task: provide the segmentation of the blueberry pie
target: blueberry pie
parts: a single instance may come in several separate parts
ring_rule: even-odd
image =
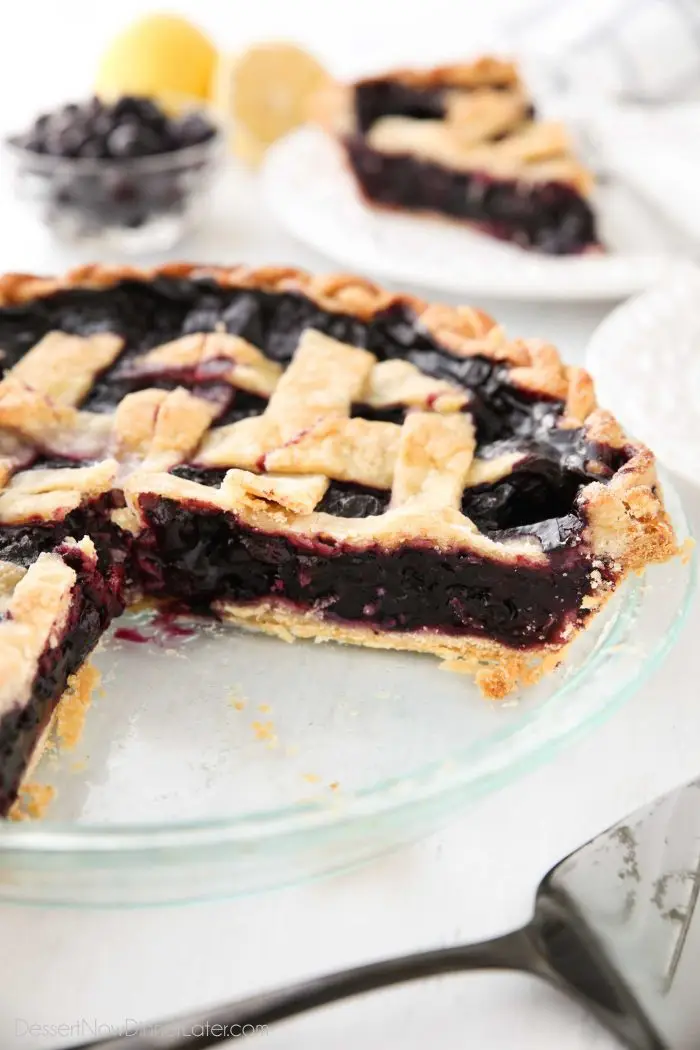
[[[205,268],[182,264],[146,271],[96,266],[75,271],[62,281],[12,274],[0,279],[0,484],[0,813],[7,813],[65,689],[113,618],[134,599],[168,600],[287,640],[307,638],[435,654],[451,668],[473,674],[485,695],[496,698],[550,670],[627,573],[675,555],[676,544],[648,449],[629,440],[609,414],[596,408],[591,380],[583,370],[563,365],[554,347],[538,341],[510,341],[492,319],[477,309],[430,305],[350,276],[313,277],[292,269]]]
[[[512,63],[485,57],[473,63],[423,71],[404,70],[330,89],[318,99],[317,116],[339,140],[363,196],[371,205],[436,215],[467,223],[483,232],[525,248],[558,255],[579,253],[599,248],[595,217],[589,200],[593,181],[590,173],[575,156],[565,129],[559,124],[537,119],[533,105]]]

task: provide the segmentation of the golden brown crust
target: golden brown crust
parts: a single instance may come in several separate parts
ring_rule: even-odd
[[[56,520],[75,508],[108,492],[113,488],[117,476],[118,464],[113,460],[105,460],[93,465],[71,468],[45,469],[19,473],[13,477],[6,489],[0,492],[0,525],[20,524],[35,519]]]
[[[516,123],[512,114],[503,113],[503,100],[497,97],[483,107],[476,120],[467,119],[464,127],[453,119],[425,120],[399,116],[381,117],[364,136],[368,145],[379,153],[390,155],[415,155],[421,159],[456,171],[469,172],[486,172],[497,178],[531,183],[556,182],[570,185],[583,195],[589,194],[593,186],[592,174],[575,156],[570,138],[560,123],[533,121]]]
[[[90,390],[98,374],[112,364],[121,350],[124,341],[119,337],[108,333],[98,333],[85,338],[53,330],[47,334],[24,355],[12,369],[12,376],[14,380],[51,398],[52,402],[62,405],[77,406]]]
[[[0,715],[27,698],[31,689],[39,658],[46,647],[58,645],[71,607],[76,572],[58,554],[43,553],[17,582],[7,608],[8,617],[0,623]],[[96,559],[95,548],[90,539],[84,539],[77,545],[87,558]]]
[[[254,603],[238,604],[231,602],[217,602],[216,611],[222,618],[245,629],[269,634],[288,642],[298,639],[312,639],[319,642],[332,642],[386,650],[419,652],[440,658],[443,669],[473,676],[483,695],[490,700],[502,699],[521,685],[531,685],[562,662],[573,637],[563,646],[543,646],[524,651],[515,650],[494,641],[467,636],[457,636],[437,631],[393,632],[374,630],[369,626],[328,621],[312,611],[298,611],[276,600],[266,599]]]
[[[485,356],[509,369],[509,380],[535,396],[551,397],[564,402],[565,410],[559,425],[566,427],[584,426],[590,441],[633,451],[631,457],[608,485],[591,484],[581,492],[589,522],[588,537],[594,552],[615,558],[624,570],[668,558],[675,552],[675,541],[656,478],[654,458],[646,448],[629,442],[611,415],[597,410],[592,381],[584,369],[565,366],[555,348],[538,340],[508,340],[494,319],[476,308],[430,304],[413,296],[391,293],[367,279],[345,274],[315,276],[291,267],[214,267],[172,262],[152,269],[95,265],[78,268],[62,278],[48,279],[26,274],[10,274],[0,278],[0,305],[12,305],[68,288],[104,288],[126,279],[149,281],[160,276],[179,278],[210,278],[224,286],[302,293],[326,310],[350,313],[366,320],[392,307],[403,306],[415,314],[418,324],[455,356]],[[256,416],[206,437],[196,457],[202,465],[258,469],[265,418]],[[331,459],[340,464],[339,449],[345,448],[351,459],[370,447],[366,421],[331,414],[318,424],[316,449],[303,468],[314,473],[324,473]],[[358,476],[347,466],[338,470],[341,479],[387,484],[395,466],[400,428],[388,423],[373,431],[376,451]],[[300,439],[298,447],[274,445],[265,466],[271,471],[295,471],[311,444]],[[491,548],[498,546],[472,532],[446,514],[438,529],[445,544],[452,544],[459,538],[469,546],[482,541]],[[88,423],[88,444],[104,442],[105,417],[84,418],[90,416],[65,405],[59,411],[76,413],[71,427],[81,433]],[[387,528],[384,515],[373,519],[377,533],[384,542],[395,526],[398,538],[407,539],[410,527],[417,527],[420,535],[430,535],[429,523],[413,517]],[[355,521],[324,516],[346,540],[364,542],[368,526],[358,529]],[[362,375],[371,371],[371,354],[337,344],[341,358],[361,362]],[[158,458],[146,460],[129,490],[136,494],[145,476],[154,481],[153,469],[163,469]],[[33,403],[42,395],[25,389],[14,417],[20,430],[28,415],[28,399]],[[495,470],[477,459],[473,463],[467,483],[482,470]],[[173,453],[161,444],[156,449],[164,464]],[[315,333],[310,340],[327,346],[335,342]],[[170,477],[154,487],[158,490],[180,480]],[[42,402],[40,407],[56,414],[58,407]],[[517,544],[534,556],[532,544]],[[457,402],[448,402],[448,411],[457,409]],[[99,428],[90,439],[90,428]]]
[[[371,83],[389,78],[403,83],[409,86],[424,89],[442,89],[452,87],[467,89],[486,87],[504,87],[515,88],[521,83],[517,66],[512,60],[491,56],[482,56],[472,61],[443,65],[427,69],[404,68],[395,70],[387,75],[374,76],[365,78],[357,83]]]
[[[49,332],[0,382],[0,526],[60,518],[75,507],[116,490],[127,503],[112,513],[114,521],[136,534],[144,527],[143,497],[151,494],[228,513],[251,527],[305,543],[341,544],[358,551],[380,547],[390,552],[415,543],[440,551],[471,552],[509,567],[549,566],[548,556],[534,537],[501,541],[482,533],[461,511],[464,488],[504,479],[528,452],[509,449],[491,459],[478,459],[470,403],[477,395],[425,374],[404,359],[380,361],[371,353],[308,329],[286,370],[243,339],[221,332],[189,335],[127,360],[117,378],[199,373],[269,399],[263,414],[212,430],[217,405],[189,389],[141,389],[124,397],[112,415],[81,411],[79,407],[100,372],[117,361],[123,340],[107,333],[85,338]],[[208,267],[172,264],[151,270],[91,265],[55,281],[16,274],[0,278],[0,305],[27,302],[65,288],[103,288],[123,279],[206,277],[228,287],[303,293],[321,308],[367,319],[399,305],[413,313],[416,325],[457,358],[486,357],[523,393],[564,406],[558,426],[584,429],[587,440],[606,449],[594,469],[607,476],[606,456],[622,463],[605,485],[595,481],[581,488],[578,499],[584,526],[584,558],[591,557],[588,590],[564,641],[524,651],[469,636],[426,631],[396,632],[323,620],[322,613],[298,610],[269,598],[252,605],[221,604],[222,613],[240,624],[290,639],[297,637],[433,653],[450,669],[471,673],[486,696],[496,699],[535,680],[558,663],[590,613],[601,607],[626,574],[678,552],[649,449],[629,441],[614,417],[596,407],[592,380],[583,369],[565,366],[554,346],[539,340],[509,340],[489,315],[475,308],[429,305],[418,298],[391,293],[363,278],[346,275],[315,277],[291,268]],[[42,651],[61,641],[77,575],[59,554],[42,554],[27,572],[0,561],[0,713],[27,700]],[[392,491],[387,511],[365,518],[345,518],[317,510],[331,479]],[[209,487],[167,472],[180,463],[229,468],[220,487]],[[88,466],[25,471],[35,453],[62,453],[99,460]],[[398,405],[409,409],[402,425],[352,415],[357,403],[379,411]],[[78,544],[86,558],[96,558],[91,540]]]
[[[217,380],[263,397],[270,397],[280,379],[283,369],[246,340],[223,332],[195,333],[158,346],[143,355],[128,369],[119,374],[148,378],[150,374],[159,375],[165,369],[175,376],[181,371],[195,370],[215,363],[219,366],[215,373]]]
[[[314,275],[293,267],[268,267],[252,269],[244,266],[223,267],[181,263],[169,263],[158,267],[141,269],[124,266],[89,265],[71,271],[61,278],[42,278],[27,274],[7,274],[0,277],[0,307],[14,305],[72,288],[107,288],[125,279],[147,281],[160,277],[213,279],[224,287],[245,288],[271,292],[296,292],[304,295],[325,310],[352,314],[365,321],[389,309],[403,306],[415,315],[417,324],[455,355],[467,357],[477,355],[524,367],[535,366],[532,350],[533,342],[508,340],[500,326],[488,313],[475,307],[429,303],[411,294],[389,292],[368,279],[348,274]],[[565,376],[566,370],[557,354],[557,367]],[[534,392],[536,383],[533,379],[528,388]]]
[[[35,746],[25,769],[18,797],[7,815],[10,820],[19,821],[42,818],[55,796],[55,789],[50,785],[32,782],[31,779],[53,734],[61,749],[71,750],[77,745],[82,734],[88,710],[95,692],[101,681],[101,673],[89,663],[85,663],[74,675],[69,677],[65,690],[55,707],[52,715]]]

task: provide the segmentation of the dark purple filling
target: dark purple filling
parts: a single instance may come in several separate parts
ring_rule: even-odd
[[[363,518],[382,514],[387,510],[390,500],[391,494],[388,490],[377,489],[346,482],[332,481],[316,510],[340,517],[351,518]]]
[[[251,342],[273,360],[288,363],[304,330],[311,327],[353,345],[367,348],[381,360],[400,358],[408,361],[429,375],[448,380],[470,391],[479,443],[518,436],[528,438],[550,432],[562,411],[562,402],[534,397],[510,384],[508,367],[483,357],[459,358],[442,347],[422,327],[408,305],[397,303],[366,322],[348,314],[325,311],[303,295],[291,292],[275,293],[220,287],[210,280],[162,278],[150,282],[124,281],[108,289],[70,289],[28,304],[0,309],[0,344],[3,366],[12,367],[47,331],[60,330],[85,336],[98,331],[111,331],[123,336],[126,346],[118,361],[98,378],[83,406],[86,410],[111,412],[127,393],[145,386],[171,389],[188,378],[167,373],[146,378],[137,376],[137,359],[148,349],[191,332],[215,330],[218,326]],[[191,386],[198,395],[211,397],[222,407],[217,423],[222,424],[264,411],[265,401],[212,380]],[[401,409],[372,410],[364,406],[355,406],[356,415],[401,422]]]
[[[15,707],[0,718],[0,816],[5,816],[15,800],[25,769],[37,743],[66,687],[68,678],[79,669],[115,616],[120,615],[123,610],[121,570],[114,568],[103,574],[84,558],[82,552],[70,547],[58,547],[57,552],[78,573],[69,616],[63,635],[56,644],[46,649],[40,658],[28,703]]]
[[[388,490],[376,489],[347,482],[331,481],[323,498],[316,508],[317,511],[348,518],[361,518],[381,514],[388,508],[391,494]],[[226,469],[208,469],[190,465],[175,466],[171,471],[173,475],[211,487],[219,487],[227,473]]]
[[[52,551],[68,537],[79,540],[88,535],[93,541],[97,551],[100,568],[105,570],[113,560],[124,562],[127,556],[128,543],[126,534],[109,519],[110,510],[124,504],[118,493],[110,493],[70,512],[62,519],[49,522],[32,522],[20,525],[0,525],[0,559],[12,562],[28,568],[36,559],[40,553]],[[36,465],[41,466],[48,465],[55,461],[47,460]]]
[[[441,346],[423,329],[407,304],[397,303],[365,322],[351,315],[322,310],[304,295],[292,292],[271,293],[246,289],[222,288],[213,281],[161,277],[149,282],[127,280],[107,289],[69,289],[31,303],[0,309],[0,347],[4,351],[3,363],[10,367],[48,331],[56,329],[82,335],[111,330],[123,336],[126,346],[118,361],[98,378],[83,407],[110,412],[126,393],[147,385],[170,389],[180,383],[218,403],[218,426],[264,411],[266,400],[230,387],[213,376],[164,373],[147,377],[139,376],[139,357],[154,346],[194,331],[213,331],[221,327],[252,342],[271,358],[285,364],[290,358],[304,329],[312,327],[354,345],[366,347],[380,359],[406,359],[428,375],[448,380],[470,392],[470,409],[477,425],[478,455],[487,455],[494,442],[513,441],[516,447],[536,442],[538,454],[561,465],[562,469],[582,470],[587,458],[601,458],[605,452],[586,444],[582,431],[558,429],[556,425],[563,408],[561,401],[534,397],[510,384],[508,367],[483,357],[458,358]],[[353,414],[400,423],[404,414],[400,406],[379,410],[356,404]],[[18,534],[14,537],[22,548],[28,543]],[[45,542],[55,542],[53,533]]]
[[[269,596],[314,611],[326,619],[371,625],[390,631],[435,630],[489,636],[519,649],[557,640],[566,619],[572,617],[588,587],[589,558],[577,545],[579,528],[571,530],[544,568],[521,558],[516,570],[467,551],[437,552],[427,543],[416,542],[392,553],[374,545],[361,552],[329,538],[306,542],[258,531],[213,508],[193,502],[188,505],[155,496],[143,496],[140,504],[149,528],[140,538],[135,556],[144,591],[153,596],[174,598],[196,607],[221,599],[249,603]]]
[[[356,121],[359,130],[365,135],[380,118],[388,116],[400,116],[415,119],[442,119],[446,116],[445,93],[457,86],[461,92],[466,90],[463,85],[445,85],[439,88],[418,87],[402,83],[394,79],[377,78],[364,81],[356,85],[354,95],[354,105]],[[509,83],[490,85],[494,91],[510,87]],[[534,115],[534,109],[530,107],[530,116]]]
[[[214,468],[210,469],[202,468],[187,464],[183,464],[172,468],[170,473],[178,477],[210,487],[219,487],[223,481],[227,472],[227,468]]]
[[[397,303],[366,321],[348,314],[323,310],[303,294],[220,287],[215,281],[161,277],[149,282],[126,280],[106,289],[69,289],[27,304],[0,309],[0,345],[5,366],[11,366],[47,332],[56,329],[85,336],[98,331],[113,331],[124,337],[126,347],[115,364],[98,378],[83,407],[95,411],[111,411],[127,392],[147,385],[170,389],[180,383],[218,403],[218,426],[263,412],[266,400],[230,387],[215,376],[165,372],[147,377],[139,374],[139,357],[150,348],[192,332],[222,329],[249,340],[273,360],[288,363],[303,331],[312,327],[353,345],[366,347],[381,360],[404,358],[429,375],[454,383],[470,393],[469,408],[477,427],[477,452],[482,458],[510,450],[527,451],[532,461],[528,470],[490,492],[467,492],[465,508],[488,532],[534,526],[537,513],[540,521],[576,514],[575,499],[579,484],[620,467],[627,455],[587,443],[583,431],[556,427],[564,405],[559,401],[530,395],[510,383],[508,367],[479,355],[462,359],[450,353],[423,329],[408,304]],[[66,536],[89,533],[100,540],[105,528],[102,508],[95,507],[96,514],[82,510],[70,513],[63,522],[0,529],[0,556],[26,564]],[[387,496],[332,484],[321,507],[344,516],[378,514]],[[399,406],[378,410],[356,404],[353,413],[368,418],[401,422],[404,412]],[[587,461],[598,460],[599,471],[589,471]],[[553,530],[546,526],[547,544],[552,542]],[[103,540],[108,546],[114,538],[109,533]],[[555,498],[552,494],[561,480],[561,490]]]
[[[366,322],[347,314],[324,311],[303,295],[291,292],[275,293],[220,287],[208,280],[158,278],[150,282],[124,281],[108,289],[71,289],[22,305],[0,309],[0,347],[3,351],[2,365],[11,368],[47,331],[60,330],[85,336],[100,331],[114,331],[125,339],[125,349],[115,364],[98,378],[82,407],[91,411],[111,411],[126,394],[144,386],[168,388],[188,381],[186,376],[165,373],[147,378],[138,376],[137,358],[151,348],[194,331],[214,331],[218,326],[253,343],[274,361],[288,363],[304,330],[312,327],[349,344],[367,348],[381,360],[404,358],[429,375],[448,380],[472,392],[480,442],[519,435],[527,437],[554,426],[563,406],[559,401],[537,400],[509,383],[508,368],[483,357],[459,358],[440,346],[423,328],[407,305],[397,303]],[[233,401],[224,408],[220,423],[264,411],[265,399],[228,389]],[[222,399],[221,383],[214,378],[204,383],[197,379],[196,393]],[[358,405],[355,411],[369,418],[389,418],[400,422],[401,410],[392,409],[375,412]]]
[[[536,537],[549,556],[546,567],[521,558],[515,568],[461,551],[439,552],[419,542],[390,553],[375,546],[359,552],[329,539],[304,542],[257,531],[207,505],[144,496],[142,506],[148,527],[136,541],[109,521],[110,510],[122,503],[118,491],[68,513],[63,520],[0,527],[0,558],[29,567],[41,552],[53,550],[67,537],[91,536],[98,550],[99,572],[80,565],[71,622],[61,645],[43,655],[30,706],[0,720],[0,813],[8,806],[26,760],[68,677],[80,664],[121,604],[121,573],[150,595],[179,600],[194,608],[208,608],[217,598],[249,603],[269,596],[332,619],[395,631],[436,630],[493,637],[518,649],[557,640],[587,591],[590,559],[581,535],[585,524],[576,499],[581,486],[592,479],[604,481],[628,459],[628,453],[589,443],[583,430],[557,428],[564,407],[559,400],[536,398],[510,384],[507,366],[483,357],[456,358],[423,329],[408,304],[397,303],[366,322],[348,314],[325,311],[303,295],[220,287],[211,280],[159,278],[150,282],[124,281],[108,289],[72,289],[26,304],[0,309],[0,345],[3,367],[10,367],[48,331],[57,330],[83,335],[106,330],[122,335],[126,345],[117,362],[100,376],[83,407],[110,413],[125,394],[143,387],[170,389],[180,384],[218,404],[217,426],[262,413],[266,400],[229,387],[215,374],[165,372],[145,377],[139,374],[139,356],[153,347],[191,332],[225,329],[250,341],[276,362],[288,363],[305,328],[314,328],[350,344],[367,348],[380,359],[406,359],[427,374],[468,389],[477,432],[477,454],[483,459],[514,451],[524,456],[511,476],[493,484],[465,490],[462,507],[484,532],[496,538]],[[344,518],[365,518],[387,510],[390,492],[332,480],[317,509]],[[226,472],[183,464],[173,474],[218,487]],[[401,423],[404,412],[399,406],[378,410],[356,404],[352,414]],[[70,459],[38,457],[30,469],[76,465]]]
[[[514,452],[521,456],[510,474],[497,482],[469,487],[464,490],[461,507],[464,514],[472,519],[483,534],[505,536],[512,530],[525,530],[531,535],[539,537],[545,550],[551,550],[556,532],[551,526],[552,519],[567,519],[564,531],[571,532],[570,517],[575,520],[579,532],[583,523],[574,513],[578,494],[582,486],[594,480],[606,481],[617,467],[620,452],[587,443],[582,430],[566,430],[557,432],[561,437],[560,448],[554,448],[547,442],[502,441],[481,447],[480,453],[483,460]],[[346,482],[332,481],[316,510],[343,517],[359,518],[377,515],[388,509],[391,492]],[[226,468],[208,469],[184,463],[171,469],[174,475],[208,486],[220,487],[226,473]],[[590,461],[594,457],[596,469],[592,471]]]
[[[354,96],[356,122],[360,131],[365,135],[380,118],[387,116],[401,116],[416,119],[442,119],[446,114],[444,97],[445,93],[444,89],[434,89],[418,88],[392,80],[377,79],[363,82],[356,86]]]
[[[351,411],[351,415],[354,419],[358,417],[377,422],[389,422],[401,425],[406,415],[406,410],[405,406],[398,405],[379,408],[375,408],[365,404],[353,404]]]
[[[556,181],[529,184],[515,180],[497,179],[483,172],[459,172],[408,154],[385,154],[373,149],[360,135],[346,139],[345,144],[350,162],[363,194],[370,200],[381,205],[421,212],[442,214],[471,223],[494,237],[549,254],[577,254],[598,244],[594,214],[588,202],[571,186]]]

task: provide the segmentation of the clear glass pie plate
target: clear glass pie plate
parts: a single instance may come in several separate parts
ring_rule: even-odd
[[[298,642],[291,644],[214,625],[197,625],[141,611],[121,620],[94,658],[102,676],[76,747],[48,749],[33,779],[50,784],[57,793],[42,820],[3,824],[0,830],[0,901],[119,906],[176,902],[261,891],[353,865],[435,829],[450,813],[547,759],[581,731],[595,725],[631,696],[672,646],[687,611],[694,584],[693,560],[679,558],[628,582],[574,647],[566,666],[513,701],[501,704],[484,701],[469,678],[440,671],[434,658]],[[667,500],[681,539],[689,528],[674,489],[665,484]]]

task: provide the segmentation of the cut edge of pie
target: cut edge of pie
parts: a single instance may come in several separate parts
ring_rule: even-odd
[[[469,672],[487,697],[498,698],[552,670],[627,575],[679,553],[650,450],[627,437],[612,415],[597,407],[591,379],[581,368],[565,366],[554,347],[537,340],[510,340],[487,314],[474,308],[432,305],[345,274],[318,278],[290,268],[225,268],[174,264],[150,270],[88,266],[55,280],[13,273],[0,279],[0,346],[9,366],[0,384],[0,763],[0,813],[8,813],[66,687],[114,618],[137,597],[176,601],[287,640],[303,638],[436,654],[448,669]]]

